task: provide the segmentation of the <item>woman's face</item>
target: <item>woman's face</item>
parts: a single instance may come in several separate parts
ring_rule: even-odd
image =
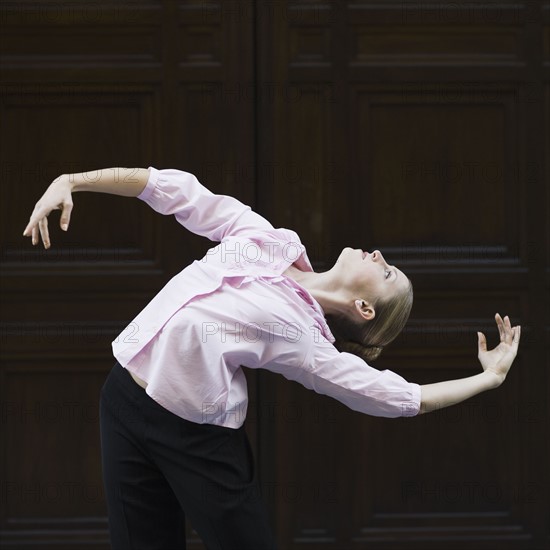
[[[374,302],[378,300],[385,301],[407,290],[409,285],[408,279],[403,272],[387,263],[380,251],[376,250],[371,253],[346,247],[342,251],[336,262],[334,268],[337,272],[341,283],[358,299],[364,299]]]

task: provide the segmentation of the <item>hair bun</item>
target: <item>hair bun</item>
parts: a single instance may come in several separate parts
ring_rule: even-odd
[[[350,341],[341,341],[337,340],[335,343],[335,347],[340,351],[354,354],[360,357],[368,363],[375,361],[379,357],[383,350],[383,347],[377,346],[365,346],[359,343]]]
[[[364,347],[363,348],[363,356],[367,362],[375,361],[380,355],[383,351],[383,347],[375,346],[366,346]]]

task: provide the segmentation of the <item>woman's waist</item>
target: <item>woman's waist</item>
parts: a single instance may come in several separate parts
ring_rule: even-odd
[[[135,382],[144,389],[148,386],[147,382],[146,382],[130,371],[128,371]]]

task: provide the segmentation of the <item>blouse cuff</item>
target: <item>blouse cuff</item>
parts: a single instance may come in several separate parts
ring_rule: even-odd
[[[151,196],[153,192],[156,187],[160,172],[159,170],[149,165],[149,171],[150,171],[148,180],[146,185],[142,192],[136,197],[144,202]]]
[[[412,395],[412,399],[408,402],[404,402],[402,405],[402,417],[410,417],[418,415],[420,411],[421,403],[421,388],[419,384],[415,383],[409,383]]]

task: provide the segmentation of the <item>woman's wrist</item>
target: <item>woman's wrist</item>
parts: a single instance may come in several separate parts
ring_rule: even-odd
[[[421,406],[420,413],[430,412],[442,408],[459,403],[476,395],[485,391],[496,388],[502,383],[503,379],[499,374],[493,371],[486,370],[477,374],[465,378],[445,381],[424,385],[421,386]]]
[[[75,180],[71,179],[72,174],[63,174],[57,178],[54,182],[54,183],[59,182],[59,184],[63,185],[67,185],[71,193],[74,192],[74,181]]]
[[[498,373],[489,369],[482,372],[488,382],[488,389],[494,389],[500,386],[504,381],[506,376]]]

